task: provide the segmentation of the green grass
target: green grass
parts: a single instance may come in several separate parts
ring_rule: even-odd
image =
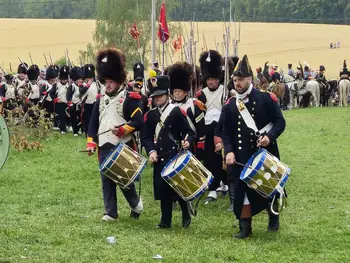
[[[123,196],[119,192],[119,220],[114,223],[105,223],[100,221],[103,214],[103,203],[96,156],[91,158],[76,151],[85,148],[85,140],[75,138],[70,134],[46,142],[44,151],[19,153],[12,151],[5,166],[0,172],[0,262],[154,262],[153,256],[159,254],[163,256],[163,262],[343,262],[350,262],[350,125],[350,108],[312,108],[285,112],[288,127],[279,141],[281,157],[293,170],[287,185],[288,197],[288,207],[282,212],[280,233],[272,234],[267,232],[267,216],[265,212],[253,218],[253,235],[250,239],[243,241],[232,239],[232,234],[237,233],[237,225],[232,214],[226,211],[229,199],[223,198],[209,207],[200,205],[198,216],[193,219],[191,227],[185,230],[181,228],[181,216],[178,208],[174,213],[173,230],[159,230],[155,228],[160,216],[159,203],[153,200],[151,169],[147,169],[143,176],[143,189],[142,194],[145,210],[138,221],[129,220],[129,209]],[[116,236],[117,244],[108,244],[105,238],[109,236]]]

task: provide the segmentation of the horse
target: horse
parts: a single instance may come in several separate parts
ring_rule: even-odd
[[[326,105],[329,106],[329,99],[331,99],[334,105],[338,97],[338,81],[336,80],[330,80],[327,82],[329,86],[329,87],[326,92]]]
[[[320,87],[318,82],[314,80],[310,80],[305,83],[305,81],[301,79],[298,79],[293,82],[291,82],[287,83],[288,87],[289,87],[290,93],[291,103],[293,107],[297,107],[297,105],[298,97],[302,97],[306,95],[309,91],[310,92],[313,98],[313,105],[317,107],[319,106],[320,98]]]
[[[280,106],[282,109],[283,110],[288,110],[288,107],[290,103],[290,99],[289,88],[287,84],[283,83],[277,83],[271,87],[271,92],[274,93],[279,100],[280,104]]]
[[[339,82],[339,93],[340,101],[339,106],[346,106],[348,105],[347,100],[347,96],[350,91],[350,81],[347,79],[341,79]]]

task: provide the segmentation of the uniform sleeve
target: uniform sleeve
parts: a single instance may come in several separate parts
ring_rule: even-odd
[[[125,102],[124,113],[124,117],[127,122],[127,123],[122,126],[121,127],[121,135],[124,136],[129,134],[135,131],[137,131],[141,130],[141,129],[144,124],[144,120],[143,115],[141,109],[141,100],[140,102],[141,97],[134,98],[135,94],[130,94],[127,98]]]
[[[227,104],[223,106],[219,121],[222,125],[221,124],[222,132],[222,142],[223,140],[225,154],[230,153],[228,152],[233,152],[233,146],[232,141],[231,139],[232,135],[230,132],[229,125],[228,127],[229,122],[228,118],[229,104]]]
[[[73,86],[74,85],[70,84],[67,90],[67,101],[72,101],[73,93]]]
[[[56,89],[57,91],[57,85],[55,82],[55,85],[54,83],[50,92],[50,97],[53,99],[57,98]]]
[[[274,141],[282,134],[285,129],[286,125],[286,123],[281,110],[278,104],[275,102],[273,100],[268,94],[266,94],[264,100],[265,98],[265,104],[266,104],[269,121],[273,123],[273,127],[272,128],[267,134],[268,138],[269,137],[270,141]]]
[[[145,148],[147,154],[149,155],[151,152],[156,150],[155,144],[154,141],[155,129],[156,127],[150,118],[149,118],[152,113],[153,112],[147,112],[144,116],[144,126],[142,130],[141,131],[141,136],[142,144]]]
[[[201,90],[196,93],[196,98],[204,104],[206,104],[207,101],[206,98],[205,94],[204,94]]]
[[[88,142],[92,142],[93,141],[97,142],[97,135],[99,127],[99,113],[100,99],[96,100],[94,106],[91,117],[88,127],[88,131],[87,136]]]
[[[194,100],[195,112],[194,117],[191,110],[192,109],[188,109],[189,113],[188,113],[190,117],[195,125],[196,129],[197,139],[198,143],[203,142],[204,142],[205,138],[205,119],[206,107],[204,103],[198,100]],[[198,144],[197,147],[198,149]]]
[[[0,97],[5,97],[5,84],[1,84],[3,85],[0,85]]]

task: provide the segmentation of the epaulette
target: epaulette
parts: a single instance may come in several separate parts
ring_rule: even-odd
[[[101,92],[100,94],[98,94],[96,95],[96,99],[100,99],[102,96]]]
[[[194,99],[193,101],[195,106],[196,106],[202,111],[206,111],[206,105],[201,101],[197,99]]]
[[[142,97],[140,93],[138,92],[128,92],[130,98],[137,99],[137,100],[141,100]]]

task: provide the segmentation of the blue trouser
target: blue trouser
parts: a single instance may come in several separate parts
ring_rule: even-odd
[[[117,204],[116,183],[109,178],[101,174],[102,190],[105,210],[105,214],[114,218],[118,217]],[[138,204],[140,200],[139,196],[137,194],[136,189],[134,184],[130,184],[129,189],[124,189],[120,188],[130,207],[135,208]],[[107,157],[108,157],[114,147],[114,146],[110,145],[106,146],[105,145],[100,148],[99,155],[99,160],[100,166]]]

